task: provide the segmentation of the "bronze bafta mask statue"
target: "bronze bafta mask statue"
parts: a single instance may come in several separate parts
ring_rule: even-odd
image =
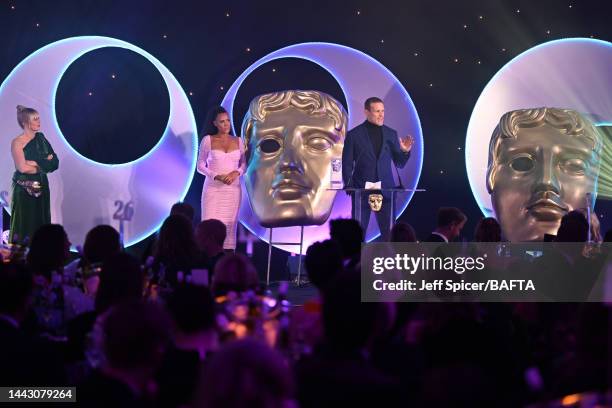
[[[494,210],[506,238],[513,242],[542,240],[545,234],[556,235],[562,216],[569,211],[588,206],[592,209],[595,202],[602,144],[601,135],[589,120],[576,111],[556,108],[537,108],[512,111],[503,115],[491,138],[489,149],[487,176],[487,188],[491,196]]]
[[[251,206],[261,225],[265,227],[281,227],[301,225],[320,225],[329,218],[336,191],[329,191],[332,168],[341,166],[341,158],[347,124],[347,114],[341,104],[333,98],[323,92],[290,90],[262,95],[254,98],[244,119],[242,127],[242,136],[247,147],[247,168],[244,180]]]
[[[383,198],[382,194],[370,194],[368,198],[368,202],[370,207],[372,211],[377,212],[381,210],[382,206]]]

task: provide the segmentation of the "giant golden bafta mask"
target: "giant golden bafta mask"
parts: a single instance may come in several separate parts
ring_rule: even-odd
[[[592,209],[595,202],[602,144],[601,135],[589,120],[576,111],[556,108],[537,108],[511,111],[503,115],[491,138],[489,149],[487,176],[487,189],[491,195],[494,211],[506,238],[511,242],[540,241],[547,234],[556,235],[562,216],[569,211],[588,206]]]
[[[329,190],[333,164],[337,168],[341,159],[347,124],[347,113],[338,101],[323,92],[290,90],[262,95],[253,99],[242,124],[242,136],[247,147],[247,168],[244,180],[251,206],[261,225],[265,227],[280,227],[323,224],[329,217],[336,192]]]

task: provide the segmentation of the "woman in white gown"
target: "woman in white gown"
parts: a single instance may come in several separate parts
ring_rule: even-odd
[[[239,178],[244,173],[245,167],[244,146],[242,140],[238,137],[231,135],[231,123],[227,111],[220,106],[212,110],[208,117],[206,125],[211,130],[205,132],[200,147],[197,165],[197,171],[206,176],[203,188],[201,201],[202,215],[202,220],[217,219],[223,222],[227,229],[227,235],[224,244],[224,249],[234,250],[236,246],[236,235],[237,221],[241,199],[241,187]]]

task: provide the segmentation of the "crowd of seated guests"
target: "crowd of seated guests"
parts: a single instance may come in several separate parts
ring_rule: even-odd
[[[286,313],[284,297],[267,295],[254,266],[246,255],[224,252],[225,226],[218,220],[207,220],[193,226],[193,209],[177,204],[163,224],[148,255],[142,261],[122,250],[118,232],[109,226],[97,226],[89,232],[79,258],[69,263],[70,239],[60,225],[45,225],[34,234],[26,259],[6,259],[0,263],[0,386],[77,386],[77,400],[82,406],[242,407],[435,406],[517,406],[559,398],[572,393],[606,389],[609,366],[609,310],[603,304],[475,303],[378,303],[361,301],[360,256],[364,233],[355,220],[339,219],[330,222],[330,238],[309,246],[303,263],[317,295]],[[458,239],[467,217],[457,208],[446,207],[439,210],[435,231],[425,240],[442,243]],[[573,211],[564,216],[556,238],[558,242],[587,242],[589,225],[582,211]],[[501,230],[495,218],[480,219],[473,236],[475,242],[501,242]],[[396,223],[390,235],[392,242],[418,242],[414,229],[407,223]],[[563,255],[573,264],[593,255],[579,252]],[[232,329],[231,316],[239,316],[242,330]],[[197,273],[202,270],[209,271],[203,281]],[[591,231],[591,239],[602,235]],[[262,326],[252,319],[259,316]]]

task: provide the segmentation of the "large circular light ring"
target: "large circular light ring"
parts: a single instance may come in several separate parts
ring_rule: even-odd
[[[601,40],[581,38],[573,38],[553,41],[538,45],[520,54],[500,69],[485,87],[474,107],[467,130],[465,154],[468,178],[474,196],[484,216],[494,216],[490,197],[486,188],[486,176],[489,140],[502,115],[511,110],[546,106],[573,109],[589,115],[599,124],[612,121],[612,44]]]
[[[126,246],[137,243],[157,230],[167,215],[172,204],[184,198],[193,179],[197,156],[197,133],[194,115],[185,92],[170,71],[156,58],[142,49],[124,41],[106,37],[88,36],[64,39],[43,47],[27,57],[13,70],[0,86],[0,187],[0,191],[11,191],[11,178],[14,166],[10,151],[11,140],[22,130],[17,126],[15,105],[20,104],[33,107],[39,111],[44,132],[60,159],[60,168],[50,175],[52,222],[62,224],[74,244],[82,244],[88,230],[99,224],[119,225],[113,216],[122,211],[120,201],[125,205],[131,203],[134,215],[130,222],[125,224],[124,241]],[[67,142],[58,125],[55,109],[56,94],[59,83],[66,69],[76,60],[87,52],[108,47],[116,47],[126,49],[141,55],[156,67],[166,84],[170,100],[170,110],[167,125],[159,141],[149,152],[132,162],[113,165],[99,163],[86,158],[80,154]],[[75,105],[73,114],[78,115],[80,110]]]
[[[244,71],[228,90],[222,102],[233,121],[233,108],[236,95],[244,80],[256,69],[267,62],[284,58],[296,58],[313,62],[330,73],[340,85],[348,105],[349,121],[349,129],[364,121],[363,104],[368,97],[375,96],[381,97],[385,102],[385,122],[397,130],[400,136],[410,134],[415,137],[416,142],[412,149],[411,158],[405,168],[400,170],[404,187],[415,189],[421,173],[423,157],[423,141],[420,121],[415,107],[408,93],[397,78],[382,64],[363,52],[341,45],[330,43],[302,43],[280,49],[261,58]],[[242,224],[264,241],[268,242],[267,229],[261,227],[251,209],[244,184],[243,189],[240,218]],[[320,226],[310,226],[305,228],[304,239],[304,253],[310,243],[329,238],[329,227],[327,222]],[[340,191],[336,196],[330,219],[351,217],[350,198]],[[274,228],[273,241],[280,242],[295,242],[300,235],[299,227]],[[402,197],[398,196],[395,217],[399,216],[405,209],[414,194],[409,192]],[[366,240],[374,239],[379,233],[376,222],[372,221],[366,233]],[[297,252],[297,247],[278,245],[277,247],[288,251]]]

